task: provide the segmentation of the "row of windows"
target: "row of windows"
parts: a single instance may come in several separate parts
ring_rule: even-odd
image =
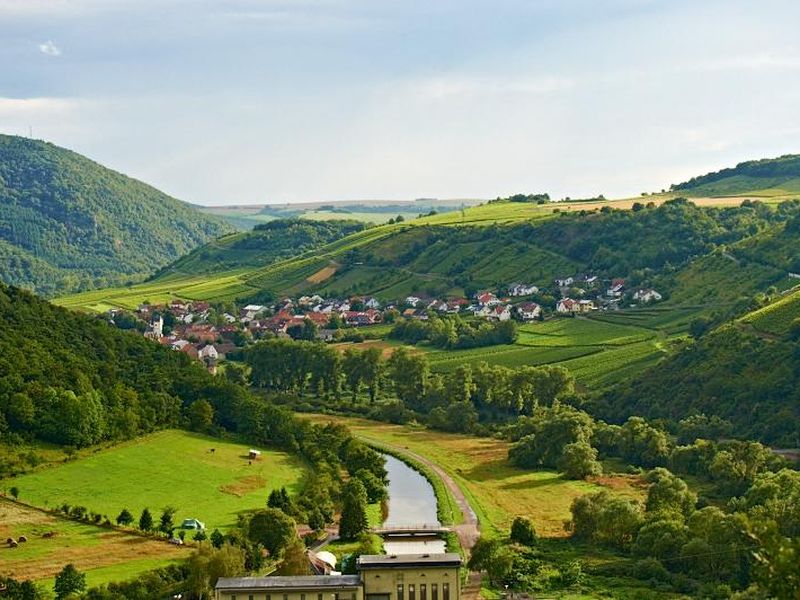
[[[331,594],[329,600],[356,600],[356,593],[352,592],[349,596],[336,593]],[[316,600],[324,600],[322,592],[321,593],[316,594]],[[300,600],[307,600],[305,593],[300,593]],[[237,595],[232,593],[229,600],[237,600]],[[289,595],[285,593],[282,596],[282,600],[288,600]],[[248,594],[248,600],[254,600],[254,594]],[[266,600],[272,600],[272,594],[266,594]],[[309,595],[313,597],[313,594]]]
[[[419,584],[419,600],[428,600],[428,584]],[[431,600],[439,600],[439,588],[437,583],[430,584]],[[450,600],[450,592],[449,583],[442,583],[442,596],[441,600]],[[414,584],[408,584],[408,596],[407,600],[417,600],[416,592],[416,588]],[[397,600],[406,600],[405,595],[404,584],[397,584]]]

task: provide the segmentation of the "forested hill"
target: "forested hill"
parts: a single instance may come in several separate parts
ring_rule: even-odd
[[[800,448],[800,291],[794,291],[767,305],[709,332],[700,318],[691,328],[696,338],[655,366],[603,395],[596,408],[603,417],[620,422],[632,415],[675,421],[691,415],[705,415],[719,418],[728,424],[727,433],[737,437],[753,439],[784,448]]]
[[[265,266],[275,261],[304,253],[366,228],[363,222],[352,220],[339,220],[317,221],[292,218],[293,219],[280,219],[257,225],[250,231],[227,235],[196,249],[159,272],[157,276],[173,273],[185,273],[189,274],[212,273],[235,269]]]
[[[59,308],[28,292],[0,284],[0,389],[0,439],[11,443],[31,438],[66,446],[81,447],[104,441],[127,439],[161,428],[182,426],[192,422],[196,411],[217,426],[242,433],[268,444],[294,448],[289,414],[252,397],[244,387],[208,373],[202,364],[181,353],[110,325],[98,317],[91,317]],[[0,457],[0,478],[8,467]]]
[[[774,159],[764,159],[742,162],[733,167],[695,177],[685,182],[671,186],[673,190],[685,195],[696,196],[733,196],[748,195],[758,197],[770,197],[791,195],[800,193],[800,155],[785,155]]]
[[[210,216],[143,183],[108,169],[78,154],[46,142],[0,134],[0,277],[6,283],[33,289],[42,294],[50,295],[123,283],[133,279],[140,279],[203,243],[229,231],[230,227],[218,218]]]

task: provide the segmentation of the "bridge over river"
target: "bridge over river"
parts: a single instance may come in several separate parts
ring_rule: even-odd
[[[453,531],[452,527],[439,524],[432,524],[428,523],[418,524],[398,524],[396,525],[387,523],[382,526],[371,529],[372,533],[385,537],[427,537],[441,535]]]

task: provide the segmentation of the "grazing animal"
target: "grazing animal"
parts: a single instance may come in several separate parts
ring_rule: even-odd
[[[23,535],[18,538],[18,542],[23,543],[27,542],[28,541],[27,537]]]
[[[43,534],[43,538],[51,538],[55,536],[57,532],[51,531],[48,532],[46,532]]]
[[[215,450],[215,448],[211,448],[209,451],[209,452],[214,453],[215,453],[216,448]]]
[[[11,548],[15,548],[18,547],[18,543],[16,541],[12,540],[11,541],[9,544],[9,545]]]
[[[7,538],[6,543],[10,545],[10,544],[14,542],[14,539],[12,538]]]

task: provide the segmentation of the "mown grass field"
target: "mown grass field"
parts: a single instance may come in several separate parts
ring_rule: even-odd
[[[533,519],[539,534],[545,537],[562,537],[566,535],[562,524],[570,517],[569,508],[573,499],[583,494],[608,489],[625,497],[640,499],[644,496],[640,480],[633,476],[623,475],[605,476],[589,482],[564,480],[554,471],[527,471],[513,467],[507,462],[507,454],[510,444],[503,440],[437,432],[418,427],[384,424],[363,419],[322,415],[302,415],[318,422],[334,421],[344,423],[358,436],[367,441],[400,449],[408,449],[435,462],[448,472],[464,490],[477,513],[484,531],[490,534],[508,529],[514,517],[522,515]]]
[[[178,509],[174,520],[178,523],[185,518],[196,518],[204,522],[209,530],[226,528],[235,524],[238,513],[263,507],[271,490],[284,486],[295,493],[304,465],[286,453],[262,449],[261,458],[248,465],[247,446],[184,431],[169,430],[156,433],[100,451],[54,467],[45,468],[1,483],[5,489],[13,485],[19,488],[21,500],[36,506],[52,508],[65,503],[84,506],[91,511],[107,515],[113,521],[123,508],[128,508],[137,519],[143,508],[148,507],[157,519],[164,507],[171,506]]]
[[[0,574],[11,576],[21,580],[30,579],[41,583],[46,587],[52,587],[53,578],[66,564],[71,563],[87,575],[87,585],[94,586],[109,582],[133,578],[143,572],[185,558],[189,555],[189,549],[175,546],[162,541],[68,520],[0,498],[0,534],[2,538],[26,536],[29,541],[14,548],[0,545]],[[48,532],[53,532],[55,536],[48,538],[41,537]]]

